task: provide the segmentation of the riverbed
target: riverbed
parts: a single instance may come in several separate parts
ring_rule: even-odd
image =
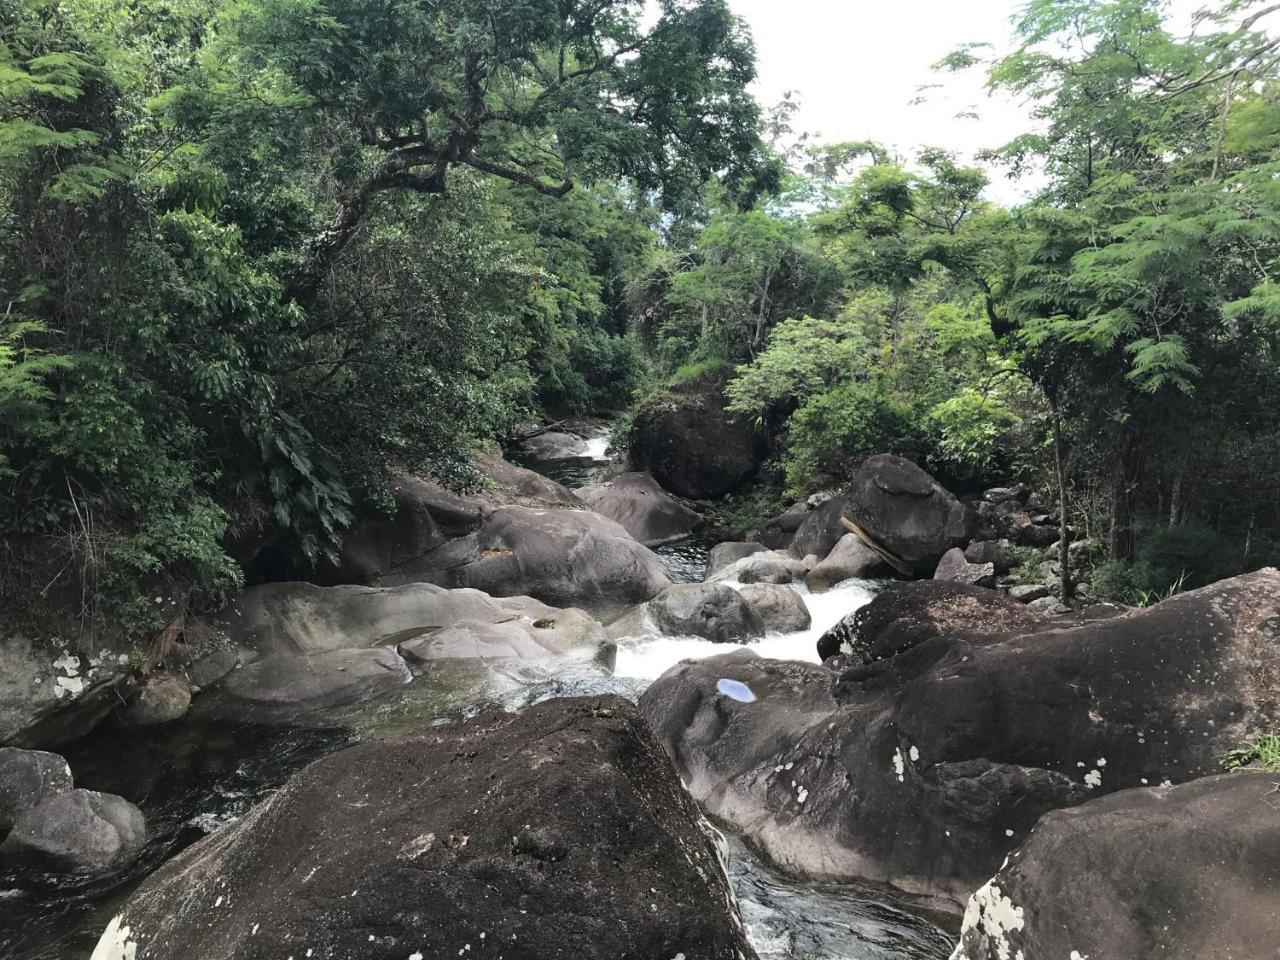
[[[701,658],[726,652],[734,647],[689,637],[645,635],[621,639],[611,671],[585,653],[536,662],[446,662],[430,667],[395,696],[326,713],[309,722],[274,726],[225,721],[195,709],[187,719],[164,728],[128,731],[103,728],[64,751],[79,786],[120,794],[140,805],[147,818],[150,836],[143,857],[117,875],[87,883],[0,872],[0,956],[8,960],[85,960],[119,902],[150,872],[182,848],[234,821],[281,786],[294,772],[322,755],[363,740],[396,735],[429,724],[445,724],[491,708],[517,710],[550,697],[615,693],[633,699],[669,667],[685,658]],[[731,878],[751,941],[764,960],[940,960],[951,952],[951,938],[875,888],[798,882],[771,868],[735,837],[727,836]],[[819,596],[798,587],[812,615],[812,627],[802,632],[768,635],[749,646],[762,656],[816,661],[816,638],[841,617],[869,601],[881,584],[852,579]],[[673,579],[687,583],[702,579],[708,544],[694,538],[658,550]],[[603,437],[593,439],[589,455],[572,464],[541,464],[540,470],[576,487],[599,476],[606,464]]]

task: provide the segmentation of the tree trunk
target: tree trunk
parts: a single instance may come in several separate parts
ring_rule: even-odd
[[[1053,414],[1053,442],[1056,478],[1058,487],[1060,586],[1062,599],[1064,603],[1071,599],[1074,593],[1074,587],[1070,567],[1070,555],[1068,535],[1068,508],[1066,475],[1064,458],[1061,420],[1056,403],[1051,400],[1051,406]]]
[[[1170,527],[1177,526],[1181,519],[1183,506],[1183,496],[1184,478],[1186,470],[1186,459],[1185,455],[1179,459],[1171,485],[1168,523]]]
[[[1136,479],[1136,442],[1131,430],[1122,426],[1118,440],[1116,456],[1116,466],[1113,483],[1112,510],[1109,552],[1111,560],[1130,561],[1134,554],[1133,507],[1133,492]]]

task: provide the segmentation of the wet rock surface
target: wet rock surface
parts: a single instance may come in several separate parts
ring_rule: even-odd
[[[535,621],[554,622],[562,629],[571,622],[590,627],[580,610],[568,616],[564,610],[526,596],[496,597],[476,589],[451,589],[427,583],[412,583],[394,587],[341,586],[325,588],[305,583],[266,584],[249,590],[213,624],[235,644],[257,654],[306,654],[364,646],[423,635],[462,623],[508,624],[507,630],[533,629]]]
[[[743,643],[764,635],[765,626],[759,615],[737,590],[722,584],[673,584],[652,600],[609,626],[609,636],[620,637],[646,632],[650,624],[657,632],[678,636],[696,636],[718,643]]]
[[[279,793],[230,828],[190,848],[158,871],[125,903],[100,940],[96,960],[147,960],[185,956],[286,960],[288,956],[442,957],[500,955],[515,960],[637,956],[747,960],[755,956],[745,938],[707,826],[633,706],[617,697],[550,700],[519,715],[487,714],[463,724],[365,744],[333,755],[299,772]]]
[[[705,579],[710,580],[715,575],[740,560],[753,555],[771,551],[763,543],[753,542],[723,542],[711,548],[708,555]]]
[[[750,554],[721,567],[707,578],[708,582],[736,581],[742,583],[762,583],[785,584],[803,580],[810,568],[804,562],[779,551],[765,551]]]
[[[1129,790],[1046,815],[1001,869],[968,901],[961,942],[952,960],[998,960],[1003,957],[1157,957],[1179,960],[1268,957],[1280,941],[1280,799],[1273,774],[1238,773],[1204,778],[1176,786]]]
[[[642,708],[695,796],[784,866],[812,876],[865,877],[958,904],[991,875],[1045,812],[1128,787],[1190,780],[1219,770],[1219,758],[1251,730],[1275,729],[1280,711],[1280,572],[1269,569],[1216,584],[1126,615],[1090,622],[1054,621],[1019,630],[1005,609],[989,608],[1003,628],[985,636],[973,629],[947,630],[945,617],[925,616],[914,626],[919,634],[889,643],[882,659],[837,674],[819,665],[764,660],[742,651],[672,667],[641,698]],[[716,692],[716,683],[726,677],[748,685],[759,702],[739,705]]]
[[[229,675],[208,707],[224,714],[270,722],[295,719],[301,714],[370,699],[389,693],[412,681],[412,675],[406,663],[396,650],[384,647],[326,651],[308,655],[275,654],[255,661],[240,668]]]
[[[1005,633],[1034,631],[1044,625],[1046,620],[1018,602],[987,588],[938,580],[891,583],[869,603],[844,618],[818,639],[818,652],[822,660],[841,652],[852,656],[855,662],[870,664],[944,635],[966,636],[981,641]]]

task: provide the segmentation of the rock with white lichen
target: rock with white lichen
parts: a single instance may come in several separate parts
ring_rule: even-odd
[[[103,934],[92,960],[232,960],[316,957],[427,958],[498,955],[513,960],[623,957],[749,960],[753,958],[710,830],[634,706],[618,697],[550,700],[517,715],[490,713],[460,724],[363,744],[327,757],[298,773],[273,797],[228,828],[195,845],[158,870],[128,899]]]
[[[1046,815],[999,871],[968,900],[960,942],[951,960],[1010,960],[1014,958],[1165,958],[1171,960],[1273,956],[1280,941],[1280,807],[1274,774],[1238,773],[1204,778],[1180,785],[1129,790]]]
[[[762,659],[745,650],[673,666],[641,696],[642,708],[694,796],[784,867],[804,875],[885,881],[908,893],[944,898],[956,909],[1027,835],[1044,813],[1118,790],[1192,779],[1219,771],[1221,756],[1252,732],[1280,727],[1280,571],[1268,568],[1108,619],[1045,619],[989,590],[980,593],[1009,605],[972,604],[974,589],[932,580],[903,586],[863,619],[866,647],[874,653],[839,672],[820,665]],[[748,685],[757,701],[741,704],[717,692],[725,677]],[[910,587],[930,601],[905,620]]]

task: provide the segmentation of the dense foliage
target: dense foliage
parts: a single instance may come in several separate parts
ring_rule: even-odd
[[[1274,560],[1280,547],[1280,176],[1280,43],[1264,32],[1272,7],[1227,0],[1185,37],[1170,31],[1157,0],[1032,0],[1023,7],[1013,54],[984,63],[984,44],[960,48],[940,69],[975,69],[1031,105],[1028,134],[989,151],[987,168],[1043,171],[1043,190],[1011,211],[986,200],[987,173],[936,147],[905,159],[872,142],[815,146],[791,129],[792,97],[764,116],[746,91],[754,70],[751,40],[724,0],[527,0],[246,0],[0,0],[0,530],[4,530],[0,604],[36,623],[50,610],[145,631],[159,626],[150,601],[160,585],[196,602],[213,602],[240,583],[235,543],[267,536],[314,560],[333,553],[356,510],[387,501],[389,477],[405,468],[466,485],[471,447],[527,417],[619,412],[662,383],[718,368],[732,372],[725,403],[769,431],[776,486],[795,496],[843,483],[862,456],[891,449],[914,457],[956,488],[1022,478],[1047,491],[1103,564],[1096,581],[1112,594],[1139,600]]]
[[[470,446],[539,406],[570,412],[625,404],[644,367],[623,315],[625,277],[646,270],[654,245],[651,221],[690,209],[709,177],[743,204],[777,178],[758,141],[751,41],[721,0],[662,4],[655,19],[635,0],[584,3],[380,2],[329,0],[78,2],[7,0],[0,8],[0,393],[0,521],[4,536],[3,606],[39,623],[43,611],[75,607],[81,624],[107,619],[151,630],[153,583],[212,600],[241,580],[227,547],[238,538],[282,535],[310,559],[333,553],[358,501],[382,501],[393,469],[413,469],[465,484]]]

